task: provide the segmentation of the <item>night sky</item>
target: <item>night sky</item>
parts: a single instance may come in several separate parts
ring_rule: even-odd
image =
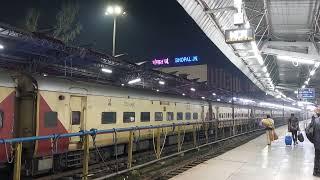
[[[211,42],[197,25],[178,3],[174,0],[125,0],[119,2],[124,6],[127,16],[118,18],[117,35],[117,54],[123,53],[127,53],[130,60],[137,62],[148,60],[155,58],[198,55],[203,63],[213,64],[220,67],[224,67],[233,71],[236,69],[216,46]],[[105,16],[104,14],[106,7],[112,1],[94,0],[95,1],[83,0],[79,2],[80,9],[79,20],[83,28],[81,33],[73,43],[78,46],[88,47],[100,50],[110,54],[112,50],[112,41],[113,21],[112,17]],[[26,1],[16,0],[2,2],[0,9],[0,22],[23,28],[26,15],[28,8],[35,8],[40,11],[39,26],[40,30],[52,28],[55,23],[55,16],[61,5],[62,0],[53,0],[49,1],[39,0],[30,0]]]

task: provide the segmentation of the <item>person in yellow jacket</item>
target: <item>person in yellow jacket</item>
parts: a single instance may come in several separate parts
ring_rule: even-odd
[[[262,123],[266,129],[266,133],[267,141],[268,145],[271,145],[271,142],[275,140],[274,137],[275,139],[274,131],[275,127],[274,126],[274,121],[275,120],[271,119],[270,115],[267,115],[267,118],[262,120]]]

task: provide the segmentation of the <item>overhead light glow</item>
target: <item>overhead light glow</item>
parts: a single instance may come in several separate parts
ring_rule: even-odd
[[[111,15],[114,14],[114,8],[111,6],[110,5],[107,9],[106,13],[111,14]]]
[[[46,77],[49,75],[45,73],[44,74],[43,72],[43,76]]]
[[[115,14],[119,15],[120,14],[122,13],[122,8],[119,6],[115,6],[114,9]]]
[[[182,96],[185,96],[187,94],[183,93],[182,92]]]
[[[305,88],[306,86],[307,85],[303,85],[302,88]]]
[[[3,49],[4,49],[4,47],[1,43],[0,45],[0,50]]]
[[[266,73],[267,71],[267,67],[264,66],[262,69],[262,71]]]
[[[126,84],[121,84],[121,86],[124,86]]]
[[[244,103],[255,103],[255,101],[249,99],[239,98],[238,99],[238,100]]]
[[[246,22],[244,27],[247,29],[251,28],[250,27],[250,23],[248,21]]]
[[[295,94],[299,94],[298,93],[297,89],[296,91],[294,91]]]
[[[203,99],[205,99],[205,97],[200,97]]]
[[[129,84],[132,84],[140,82],[142,80],[139,78],[131,80],[127,83]]]
[[[155,90],[158,92],[159,92],[159,89]]]
[[[315,63],[315,68],[318,68],[320,66],[320,62],[316,62],[318,63]]]
[[[219,102],[222,100],[218,99],[216,100]]]
[[[159,81],[160,86],[161,85],[165,85],[165,82],[163,81]]]
[[[281,55],[277,56],[278,61],[279,60],[286,61],[296,62],[304,64],[315,64],[315,61],[307,59],[295,58],[296,57],[286,56],[282,56]]]
[[[277,99],[281,98],[281,95],[276,95],[276,98],[279,98]]]
[[[101,71],[106,73],[110,73],[108,74],[112,73],[112,70],[107,68],[102,68]]]
[[[309,81],[305,81],[304,84],[307,85],[308,85]]]
[[[212,93],[213,96],[216,96],[216,93]]]
[[[190,90],[194,92],[195,91],[197,90],[194,88],[190,88]]]
[[[282,105],[276,104],[265,102],[260,102],[259,105],[265,107],[265,106],[274,108],[285,109],[297,111],[301,111],[301,109],[296,108],[288,106],[284,106]]]

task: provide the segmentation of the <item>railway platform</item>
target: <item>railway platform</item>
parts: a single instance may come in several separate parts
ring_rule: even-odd
[[[245,144],[227,152],[215,158],[209,160],[186,171],[170,179],[173,180],[192,180],[196,179],[207,180],[254,180],[258,179],[279,180],[320,180],[320,178],[312,176],[313,172],[314,150],[313,145],[305,136],[305,141],[295,146],[286,146],[284,142],[284,138],[287,132],[287,126],[282,126],[275,131],[279,134],[279,139],[273,142],[271,146],[268,146],[266,142],[266,136],[265,134]],[[300,127],[304,127],[303,123]]]

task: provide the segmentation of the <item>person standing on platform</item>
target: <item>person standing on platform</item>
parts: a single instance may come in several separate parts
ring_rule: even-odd
[[[266,129],[266,133],[267,141],[268,145],[271,145],[271,143],[274,139],[274,121],[275,120],[271,119],[270,115],[267,115],[267,118],[262,120],[263,127],[264,126]]]
[[[294,142],[294,145],[298,144],[298,140],[297,138],[299,129],[300,131],[299,125],[299,121],[297,117],[296,118],[292,112],[290,119],[289,117],[288,122],[288,131],[292,133],[292,137]]]
[[[319,177],[320,177],[320,113],[317,113],[317,115],[318,117],[312,120],[311,124],[313,125],[313,142],[315,150],[314,166],[314,170],[313,175]]]

